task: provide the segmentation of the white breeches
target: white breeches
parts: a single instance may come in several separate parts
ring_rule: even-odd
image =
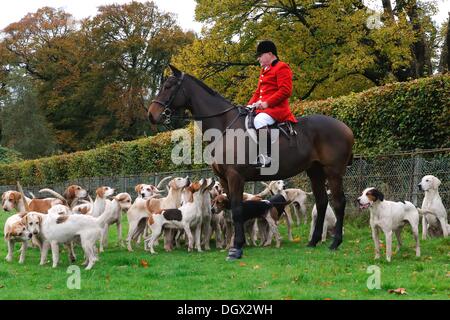
[[[254,119],[254,125],[256,129],[259,129],[265,126],[271,125],[275,123],[276,122],[269,114],[262,112],[258,114],[257,114]]]

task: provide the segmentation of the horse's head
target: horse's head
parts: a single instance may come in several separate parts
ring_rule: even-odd
[[[171,120],[171,116],[174,114],[180,115],[184,113],[188,100],[183,88],[183,82],[185,74],[177,69],[173,66],[169,65],[173,73],[164,83],[157,96],[151,103],[148,109],[148,117],[151,123],[156,124],[163,122],[169,124]]]

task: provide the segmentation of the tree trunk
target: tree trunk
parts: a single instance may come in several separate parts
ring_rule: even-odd
[[[445,40],[446,44],[443,51],[445,50],[446,52],[446,58],[444,61],[444,68],[445,72],[448,72],[450,69],[450,13],[449,11],[449,16],[447,24],[447,31]]]
[[[382,4],[383,4],[384,11],[392,22],[395,22],[393,10],[392,9],[391,0],[382,0]]]

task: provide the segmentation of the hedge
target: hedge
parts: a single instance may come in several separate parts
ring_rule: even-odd
[[[329,115],[342,120],[353,130],[355,137],[354,153],[369,155],[416,149],[427,149],[443,147],[450,147],[450,75],[446,74],[402,83],[395,83],[380,87],[376,87],[363,92],[333,99],[296,103],[291,104],[293,111],[296,115],[317,113]],[[26,185],[44,185],[84,177],[126,175],[192,169],[203,167],[207,165],[174,165],[170,159],[172,149],[171,132],[163,132],[152,137],[139,139],[129,142],[118,142],[91,150],[8,164],[0,164],[0,185],[14,184],[18,178]],[[189,131],[192,137],[193,126],[189,126]]]
[[[355,138],[354,152],[366,155],[374,155],[400,151],[407,151],[417,149],[429,149],[450,147],[450,74],[446,74],[407,82],[389,84],[381,87],[375,87],[360,93],[331,99],[294,104],[293,108],[294,114],[310,114],[319,113],[329,115],[343,121],[353,130]]]

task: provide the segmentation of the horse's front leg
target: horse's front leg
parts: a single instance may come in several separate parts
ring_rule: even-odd
[[[243,197],[244,181],[239,177],[234,177],[236,178],[228,181],[229,192],[229,196],[231,201],[231,207],[235,233],[234,234],[234,240],[233,247],[229,251],[228,255],[227,260],[232,260],[241,259],[243,252],[243,246],[245,242],[244,222],[245,222],[243,209],[242,206]]]

